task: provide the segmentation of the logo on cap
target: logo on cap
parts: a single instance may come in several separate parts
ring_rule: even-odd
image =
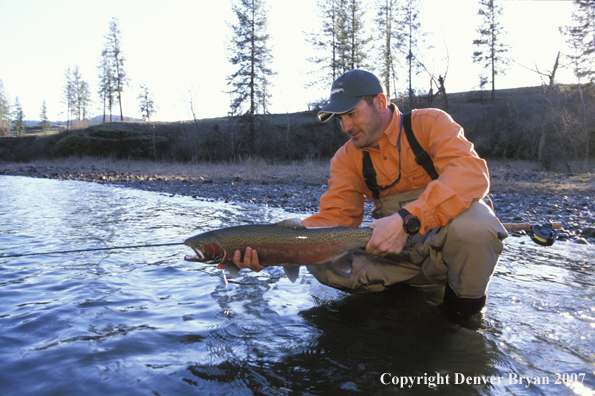
[[[338,88],[331,90],[331,95],[333,95],[340,92],[344,92],[344,89],[342,88]]]

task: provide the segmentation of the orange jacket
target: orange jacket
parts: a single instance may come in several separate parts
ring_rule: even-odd
[[[419,218],[421,222],[421,234],[437,227],[446,225],[469,207],[472,201],[483,198],[489,192],[489,176],[486,162],[477,155],[472,144],[464,136],[463,128],[454,122],[450,115],[438,109],[424,109],[412,111],[412,128],[419,143],[431,156],[439,176],[437,180],[432,181],[423,168],[415,162],[415,158],[403,130],[401,138],[401,179],[395,186],[380,192],[381,196],[428,187],[419,199],[404,206],[408,211]],[[331,176],[329,182],[329,190],[322,195],[318,213],[302,221],[306,227],[322,227],[342,225],[358,228],[363,219],[365,198],[373,201],[372,193],[366,186],[362,173],[363,149],[369,152],[377,174],[377,184],[383,186],[389,185],[396,179],[399,169],[399,153],[397,147],[401,115],[396,106],[391,104],[393,112],[392,121],[380,140],[378,146],[359,149],[350,141],[337,151],[331,162]]]

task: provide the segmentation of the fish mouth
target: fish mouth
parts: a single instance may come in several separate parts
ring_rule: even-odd
[[[187,261],[198,262],[202,262],[205,260],[205,256],[200,251],[196,249],[191,247],[192,249],[196,254],[194,255],[188,255],[184,257],[184,260]]]

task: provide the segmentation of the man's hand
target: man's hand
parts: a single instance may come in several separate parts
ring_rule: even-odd
[[[258,256],[257,251],[247,247],[244,256],[243,263],[241,260],[241,252],[238,250],[235,251],[232,260],[235,265],[240,269],[244,268],[248,268],[254,271],[254,272],[258,272],[265,268],[265,267],[259,264]],[[219,264],[217,268],[220,269],[224,269],[226,268],[225,264]]]
[[[370,226],[373,230],[372,236],[365,250],[373,255],[384,256],[388,254],[399,254],[403,249],[407,241],[408,235],[405,231],[403,225],[403,220],[399,214],[395,213],[394,215],[376,220]]]

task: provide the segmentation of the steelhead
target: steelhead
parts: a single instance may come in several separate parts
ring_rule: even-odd
[[[193,249],[196,255],[186,256],[184,260],[216,264],[224,263],[231,274],[235,276],[239,271],[238,267],[234,265],[231,259],[236,250],[242,251],[242,260],[246,247],[251,247],[257,251],[260,264],[264,266],[283,266],[286,275],[293,283],[298,277],[300,265],[321,264],[329,263],[341,271],[351,273],[351,261],[345,258],[347,252],[359,248],[365,248],[372,235],[372,228],[352,228],[343,226],[323,228],[307,228],[303,226],[300,219],[290,219],[274,224],[260,224],[228,227],[203,233],[187,239],[184,243]]]

